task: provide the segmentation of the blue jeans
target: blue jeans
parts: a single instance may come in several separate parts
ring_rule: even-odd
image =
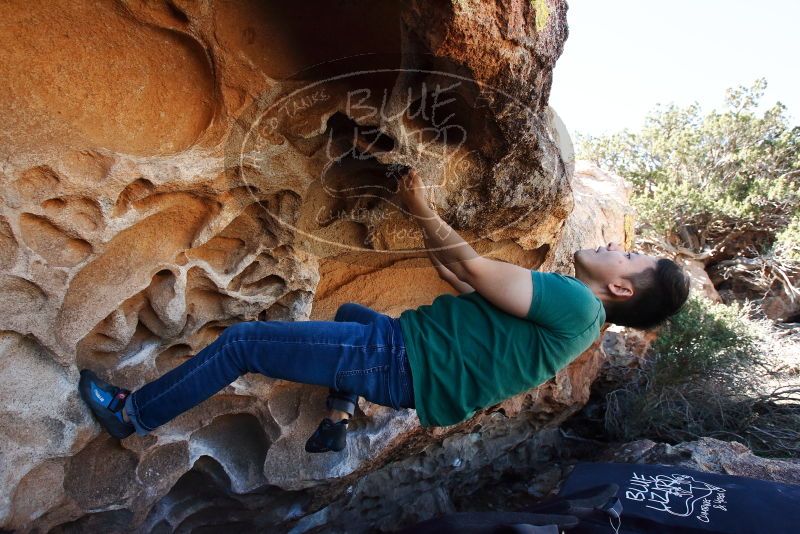
[[[334,321],[258,321],[237,323],[225,329],[217,339],[187,361],[133,392],[125,402],[126,411],[139,435],[145,435],[213,395],[245,373],[256,372],[274,378],[329,387],[328,406],[353,414],[359,395],[371,402],[397,409],[414,407],[413,383],[399,320],[355,303],[345,303],[338,308]]]

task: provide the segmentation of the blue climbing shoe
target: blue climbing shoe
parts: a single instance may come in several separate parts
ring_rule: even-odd
[[[348,419],[343,419],[334,424],[332,420],[326,417],[322,421],[312,436],[307,441],[305,445],[306,452],[313,453],[319,453],[333,451],[337,452],[343,450],[346,445],[346,436]]]
[[[86,369],[80,371],[79,391],[82,398],[88,405],[102,427],[115,438],[122,439],[133,433],[135,429],[131,422],[125,422],[121,412],[125,402],[131,391],[107,383],[98,378],[96,374],[90,370]]]

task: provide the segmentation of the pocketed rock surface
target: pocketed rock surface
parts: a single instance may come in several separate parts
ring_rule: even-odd
[[[547,106],[553,71],[568,34],[563,0],[478,2],[309,2],[125,0],[27,2],[12,0],[0,4],[0,94],[0,296],[0,528],[18,531],[185,531],[209,525],[236,525],[240,530],[282,528],[321,509],[360,477],[435,446],[478,439],[498,455],[512,442],[559,421],[583,402],[603,355],[598,343],[546,385],[476,415],[471,421],[446,429],[422,430],[412,409],[396,412],[362,402],[344,453],[308,456],[302,446],[320,418],[326,390],[249,374],[150,434],[117,441],[103,432],[77,394],[79,369],[90,368],[112,383],[134,390],[194,356],[228,326],[239,321],[331,320],[339,304],[352,300],[393,316],[453,289],[438,279],[424,252],[418,227],[398,202],[394,177],[399,165],[415,166],[429,189],[431,204],[479,253],[534,269],[571,272],[572,251],[612,240],[630,243],[630,213],[619,179],[594,171],[577,208],[572,144],[555,112]],[[479,430],[491,419],[492,432]]]

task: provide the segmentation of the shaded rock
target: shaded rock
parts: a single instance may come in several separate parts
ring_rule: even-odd
[[[53,360],[51,353],[34,339],[7,331],[0,334],[0,385],[0,456],[3,460],[0,472],[0,510],[5,518],[11,514],[12,495],[16,509],[15,522],[40,515],[50,506],[58,504],[60,500],[58,488],[65,475],[59,463],[49,461],[76,453],[87,443],[91,433],[91,419],[82,413],[77,390],[71,386],[76,377]],[[46,488],[37,487],[35,481],[58,480],[57,484]],[[35,502],[46,504],[43,509],[34,509],[30,506]],[[17,527],[27,524],[16,522]]]
[[[101,435],[69,460],[65,468],[64,488],[67,495],[84,509],[96,509],[124,501],[133,495],[138,489],[133,474],[138,459],[135,454],[121,446],[118,441],[106,435]]]
[[[151,492],[160,493],[168,491],[177,480],[189,468],[189,457],[188,444],[184,442],[172,442],[159,447],[152,447],[141,456],[136,466],[136,476],[140,484]]]

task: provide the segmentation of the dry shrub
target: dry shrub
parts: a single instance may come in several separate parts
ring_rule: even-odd
[[[800,383],[781,383],[778,379],[785,370],[770,349],[770,333],[766,323],[750,319],[750,303],[726,305],[715,304],[706,299],[692,296],[681,311],[670,319],[652,346],[645,362],[625,384],[607,395],[605,426],[612,438],[626,441],[643,438],[676,443],[705,436],[742,442],[759,455],[778,457],[800,457]]]

